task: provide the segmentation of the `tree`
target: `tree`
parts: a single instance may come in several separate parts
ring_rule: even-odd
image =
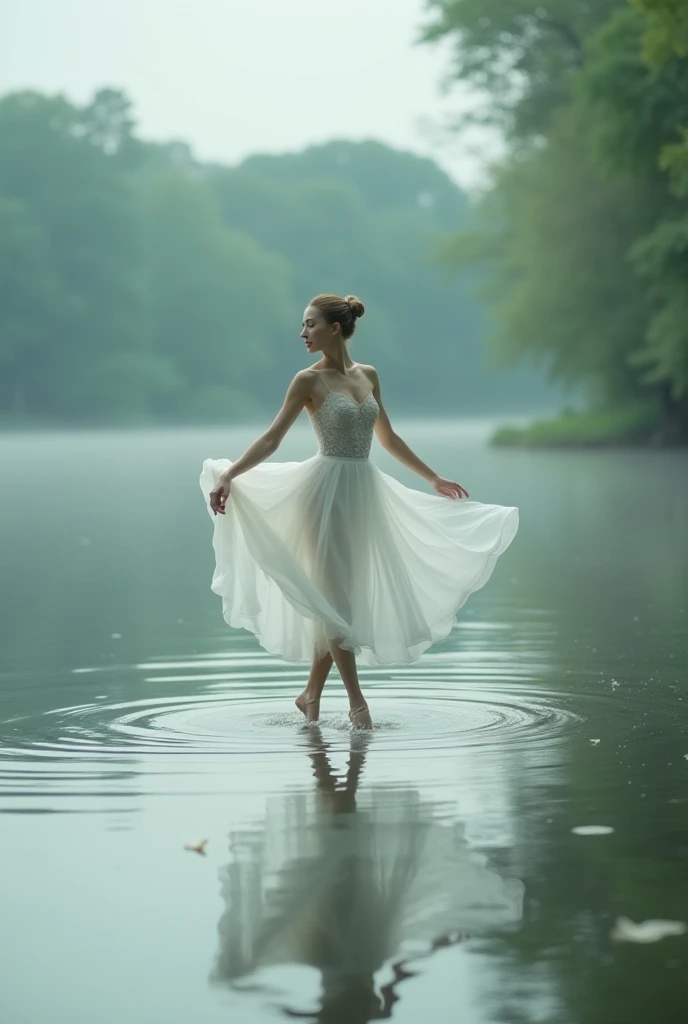
[[[142,298],[139,286],[140,246],[132,190],[117,165],[103,150],[88,127],[93,122],[91,109],[86,119],[80,110],[61,97],[49,98],[29,92],[11,95],[0,101],[0,194],[20,205],[42,236],[46,256],[44,262],[47,278],[44,289],[38,284],[37,295],[60,291],[61,316],[53,318],[48,309],[38,310],[36,319],[46,324],[51,320],[51,331],[42,333],[42,349],[34,349],[33,358],[44,365],[45,383],[35,405],[48,415],[99,416],[99,402],[89,391],[90,372],[109,352],[122,349],[122,339],[135,352],[143,345]]]
[[[375,363],[394,386],[387,389],[388,400],[401,406],[433,411],[440,408],[478,410],[488,401],[492,407],[521,400],[514,393],[514,375],[489,370],[484,366],[481,340],[485,330],[479,305],[465,281],[438,269],[435,257],[438,240],[468,221],[470,203],[453,182],[431,161],[373,142],[356,143],[340,140],[295,154],[251,157],[235,170],[219,170],[211,177],[227,224],[253,233],[265,247],[280,252],[293,266],[294,301],[300,311],[314,293],[325,290],[359,292],[366,304],[364,360]],[[518,382],[528,398],[543,391],[533,374],[522,374]]]
[[[482,222],[473,235],[460,237],[445,250],[453,264],[482,260],[492,278],[488,291],[500,324],[495,340],[496,349],[507,358],[535,355],[560,379],[584,384],[589,399],[623,404],[644,397],[662,411],[665,438],[688,436],[687,228],[684,198],[688,193],[688,81],[683,51],[688,32],[683,12],[672,0],[636,0],[644,15],[617,0],[592,4],[575,0],[480,2],[472,0],[429,0],[439,18],[426,32],[426,39],[452,37],[456,44],[456,75],[483,89],[511,139],[511,151],[482,206]]]
[[[600,164],[615,180],[632,178],[645,188],[645,207],[653,211],[653,222],[647,234],[640,236],[629,249],[634,268],[646,284],[652,312],[633,361],[644,373],[645,383],[658,387],[662,400],[666,431],[677,438],[688,431],[688,209],[680,173],[681,127],[688,124],[688,62],[678,54],[683,47],[665,48],[663,57],[650,64],[643,57],[643,40],[657,38],[648,32],[647,20],[633,10],[620,12],[597,34],[590,47],[591,57],[581,83],[586,108],[592,115],[592,141]]]
[[[436,229],[458,228],[465,218],[469,204],[467,198],[432,160],[396,150],[382,143],[371,140],[355,143],[348,140],[338,140],[321,145],[308,147],[301,152],[276,156],[259,155],[248,158],[243,162],[241,170],[251,175],[292,186],[313,180],[336,180],[345,182],[353,188],[367,211],[382,211],[390,213],[414,209],[424,211],[426,223],[432,223]]]
[[[84,107],[80,114],[80,128],[89,142],[101,151],[111,157],[116,157],[122,167],[134,167],[142,158],[142,145],[133,135],[135,124],[132,112],[132,103],[123,92],[113,89],[102,89],[96,92],[92,101]]]
[[[644,32],[644,55],[649,65],[658,65],[671,56],[688,57],[688,8],[682,0],[631,0],[632,5],[645,15]]]
[[[585,152],[586,121],[573,111],[560,118],[545,147],[513,158],[499,172],[495,189],[483,202],[475,232],[459,236],[444,252],[453,266],[481,265],[485,268],[483,292],[496,316],[498,325],[490,341],[498,357],[509,366],[529,357],[546,366],[551,377],[574,387],[583,386],[594,401],[622,401],[639,393],[638,372],[629,365],[628,356],[641,345],[648,312],[646,295],[636,286],[634,271],[627,258],[628,247],[653,220],[636,200],[639,192],[631,182],[623,188],[602,181]]]
[[[453,76],[470,84],[486,100],[480,119],[499,124],[511,137],[526,138],[546,133],[556,110],[569,101],[575,76],[585,62],[586,40],[625,0],[473,0],[427,0],[427,6],[434,16],[423,31],[422,40],[429,43],[450,38],[454,47]]]
[[[360,291],[367,306],[366,320],[354,343],[355,356],[381,365],[388,401],[407,411],[474,410],[513,401],[512,377],[493,377],[481,366],[482,311],[463,286],[431,263],[438,240],[464,223],[470,212],[467,198],[433,162],[377,143],[337,142],[290,155],[251,158],[238,168],[205,165],[183,141],[157,145],[138,138],[129,98],[115,89],[102,89],[83,106],[29,91],[0,98],[0,366],[0,416],[77,422],[216,419],[274,412],[293,373],[305,364],[299,336],[302,310],[315,291]]]
[[[285,261],[263,249],[252,237],[224,227],[214,195],[205,183],[191,181],[171,172],[150,181],[142,197],[152,350],[172,360],[181,386],[161,398],[156,407],[159,415],[218,420],[252,411],[261,404],[252,396],[250,382],[269,366],[287,328],[290,305],[290,270]]]
[[[45,367],[44,358],[54,332],[69,319],[69,300],[61,292],[59,279],[52,264],[49,241],[41,227],[35,223],[26,204],[16,200],[0,197],[0,410],[19,420],[37,404],[51,401],[51,389],[55,386],[50,367]]]

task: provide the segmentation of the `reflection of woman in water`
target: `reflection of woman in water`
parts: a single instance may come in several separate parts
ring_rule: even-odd
[[[398,983],[412,973],[406,967],[410,953],[414,958],[461,939],[463,931],[474,934],[520,920],[522,904],[522,883],[503,879],[467,848],[461,826],[439,819],[439,805],[423,802],[417,790],[375,790],[356,796],[367,750],[366,737],[353,734],[348,767],[343,786],[331,768],[327,746],[316,726],[309,734],[310,755],[317,784],[315,794],[293,794],[269,802],[263,829],[230,836],[233,861],[224,871],[222,888],[227,907],[219,923],[219,950],[211,978],[217,982],[236,982],[257,968],[280,964],[304,964],[319,970],[321,978],[320,1010],[311,1014],[286,1011],[323,1022],[355,1024],[390,1017]],[[385,986],[376,985],[375,975],[386,963],[394,978]]]
[[[214,526],[215,569],[211,587],[222,599],[223,616],[229,625],[252,630],[266,650],[289,661],[310,661],[309,681],[295,702],[310,722],[318,719],[322,691],[334,661],[347,690],[352,724],[371,729],[370,713],[359,684],[355,654],[366,664],[405,664],[415,661],[432,644],[448,635],[460,607],[489,579],[499,555],[509,546],[517,530],[518,509],[455,499],[469,497],[461,485],[438,474],[415,454],[393,429],[383,405],[378,374],[373,366],[354,362],[347,347],[365,307],[357,297],[320,294],[304,310],[301,336],[309,353],[319,356],[313,365],[297,373],[273,422],[237,460],[205,459],[200,482]],[[318,454],[301,462],[267,462],[305,408],[318,441]],[[379,470],[369,459],[373,433],[392,456],[423,478],[436,493],[428,494],[405,486]]]

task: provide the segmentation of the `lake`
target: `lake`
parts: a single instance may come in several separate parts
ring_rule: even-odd
[[[293,704],[308,669],[267,656],[252,635],[228,629],[210,587],[212,527],[197,483],[203,458],[237,457],[257,433],[251,428],[6,434],[0,438],[3,479],[1,517],[0,805],[2,832],[0,1007],[4,1024],[93,1024],[306,1020],[347,1024],[387,1018],[416,1023],[674,1024],[688,1019],[688,935],[638,930],[622,920],[688,922],[688,453],[676,451],[532,452],[488,448],[490,424],[455,420],[395,425],[420,456],[479,500],[520,506],[521,529],[486,587],[469,599],[451,636],[409,667],[361,670],[362,683],[377,728],[370,737],[348,730],[344,690],[334,670],[325,689],[320,727],[305,727]],[[315,450],[307,423],[293,428],[275,458],[304,458]],[[374,461],[404,482],[426,487],[374,444]],[[203,854],[183,848],[207,839]]]

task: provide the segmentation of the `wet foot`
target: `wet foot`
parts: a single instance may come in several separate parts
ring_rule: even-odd
[[[299,710],[303,713],[308,722],[316,722],[319,718],[319,713],[320,697],[309,698],[306,688],[295,700],[295,704]]]
[[[373,725],[367,704],[363,704],[355,709],[350,709],[349,716],[352,726],[359,729],[368,730],[373,730]]]

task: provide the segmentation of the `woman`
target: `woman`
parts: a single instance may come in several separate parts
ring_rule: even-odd
[[[199,482],[215,521],[213,542],[217,561],[211,588],[222,597],[224,619],[231,625],[253,631],[265,649],[290,661],[311,660],[310,678],[295,703],[310,723],[318,720],[321,694],[334,662],[348,693],[352,725],[372,729],[371,716],[359,685],[355,654],[366,664],[405,664],[416,660],[431,644],[449,635],[459,608],[490,576],[497,558],[510,544],[518,528],[518,509],[457,500],[469,496],[462,486],[439,475],[419,458],[394,431],[383,406],[378,375],[372,366],[353,362],[346,347],[365,308],[357,297],[317,295],[305,309],[301,335],[309,353],[321,353],[318,362],[294,376],[276,419],[236,462],[206,459]],[[318,440],[319,453],[304,462],[266,463],[305,407]],[[388,452],[427,481],[437,494],[431,495],[407,488],[368,461],[373,432]]]

